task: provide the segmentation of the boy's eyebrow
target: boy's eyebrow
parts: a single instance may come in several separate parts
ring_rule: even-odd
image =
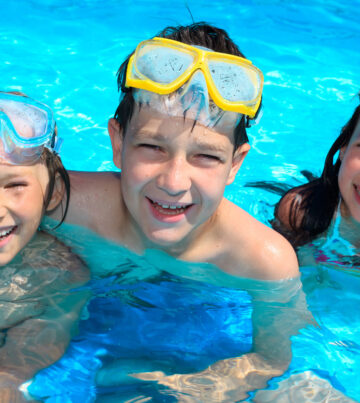
[[[211,151],[222,152],[226,152],[226,151],[225,147],[219,144],[215,144],[210,142],[204,141],[203,141],[200,139],[195,139],[195,141],[194,141],[199,148],[204,149]]]
[[[150,138],[154,140],[161,141],[165,141],[166,137],[160,133],[154,133],[149,130],[144,129],[140,131],[136,131],[132,136],[134,139],[139,140],[147,138]]]
[[[165,142],[167,140],[167,136],[164,135],[158,132],[154,133],[150,131],[144,130],[133,133],[133,138],[136,140],[144,140],[148,138],[157,141],[161,142]],[[201,139],[196,138],[193,140],[197,147],[203,149],[210,151],[219,152],[226,152],[226,148],[223,145],[217,144],[212,143],[212,142]]]

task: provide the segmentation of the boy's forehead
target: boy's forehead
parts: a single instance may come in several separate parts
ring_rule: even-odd
[[[225,134],[233,132],[242,115],[237,113],[223,110],[217,106],[210,97],[208,93],[202,72],[196,72],[186,84],[178,90],[169,94],[164,95],[140,89],[134,89],[133,94],[135,101],[135,105],[141,109],[145,106],[149,107],[153,110],[170,117],[180,117],[198,122],[206,127],[210,127],[216,131]]]
[[[149,133],[164,132],[191,131],[210,133],[216,133],[227,136],[233,141],[234,137],[235,123],[234,121],[219,122],[219,124],[214,127],[206,127],[199,122],[185,116],[172,116],[164,112],[161,112],[146,105],[136,105],[133,115],[130,122],[130,128],[136,131],[140,129],[146,129]]]

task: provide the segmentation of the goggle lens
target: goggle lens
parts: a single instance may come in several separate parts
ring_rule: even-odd
[[[0,93],[0,159],[13,164],[30,164],[36,161],[40,156],[44,147],[52,149],[56,140],[55,135],[55,122],[50,108],[31,99],[23,96],[4,93]]]
[[[229,102],[251,102],[257,97],[259,89],[255,87],[254,82],[258,81],[255,76],[250,70],[239,65],[231,64],[226,62],[211,60],[208,65],[210,73],[216,87],[222,97]]]
[[[135,58],[135,66],[136,70],[139,74],[140,78],[146,78],[156,83],[165,84],[170,84],[180,77],[191,67],[194,62],[195,57],[191,54],[180,50],[168,47],[161,47],[157,44],[145,44],[139,48]]]

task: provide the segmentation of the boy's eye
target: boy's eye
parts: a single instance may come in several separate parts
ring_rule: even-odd
[[[161,147],[153,144],[151,144],[142,143],[138,145],[138,147],[150,149],[148,150],[155,150],[153,151],[161,150]]]
[[[221,161],[220,157],[216,156],[217,155],[203,154],[199,154],[198,157],[211,161],[217,162],[221,162]]]

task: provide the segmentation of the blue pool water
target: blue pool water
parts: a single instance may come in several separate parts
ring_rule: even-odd
[[[226,191],[226,196],[267,224],[279,195],[243,186],[248,182],[263,180],[294,184],[306,181],[301,172],[304,168],[319,174],[327,151],[358,102],[356,95],[360,89],[360,2],[351,0],[276,1],[272,0],[198,0],[190,2],[107,0],[19,0],[12,2],[0,0],[0,90],[20,90],[50,105],[55,112],[60,134],[65,140],[62,152],[64,164],[69,169],[92,170],[114,170],[106,120],[111,117],[117,106],[116,72],[123,59],[139,41],[154,35],[166,25],[188,24],[192,21],[186,3],[195,21],[204,20],[226,29],[247,57],[265,73],[264,115],[259,125],[249,130],[251,149],[235,182]],[[201,277],[201,288],[169,270],[172,263],[158,269],[152,260],[141,262],[105,244],[106,254],[94,254],[99,245],[88,240],[88,248],[76,247],[79,254],[84,253],[92,270],[110,273],[106,281],[90,285],[94,295],[79,326],[80,331],[62,361],[41,374],[29,389],[47,402],[87,400],[113,401],[151,398],[155,401],[181,401],[181,395],[171,394],[165,386],[155,387],[151,382],[137,383],[115,382],[116,386],[96,381],[96,371],[106,364],[110,368],[119,357],[145,371],[160,369],[165,372],[194,371],[207,366],[209,362],[243,353],[251,347],[250,297],[238,287],[215,287]],[[302,268],[302,277],[308,305],[317,324],[305,327],[292,340],[292,362],[284,376],[273,379],[261,394],[252,393],[248,399],[254,401],[274,401],[274,394],[283,386],[296,402],[299,375],[306,374],[325,380],[345,396],[360,401],[360,389],[357,376],[360,370],[360,315],[358,310],[360,277],[319,266]],[[125,323],[132,332],[138,322],[160,334],[159,322],[168,326],[161,334],[166,334],[179,325],[171,315],[175,304],[182,306],[179,300],[167,301],[167,293],[171,291],[181,299],[181,293],[194,303],[191,307],[184,305],[184,310],[204,319],[202,330],[193,323],[194,340],[186,339],[190,333],[184,318],[179,340],[167,339],[161,346],[151,345],[152,339],[139,340],[140,332],[123,335],[120,326]],[[190,351],[195,339],[203,340],[203,355],[183,350],[187,346]],[[142,342],[151,358],[129,354]],[[145,293],[158,286],[158,299],[152,301],[152,311]],[[119,335],[124,351],[117,350],[111,343]],[[120,264],[123,269],[121,279],[114,273]],[[114,300],[122,302],[113,312]],[[124,321],[117,323],[114,313]],[[138,295],[131,287],[138,287]],[[99,309],[106,313],[101,318]],[[132,323],[129,318],[139,318]]]

